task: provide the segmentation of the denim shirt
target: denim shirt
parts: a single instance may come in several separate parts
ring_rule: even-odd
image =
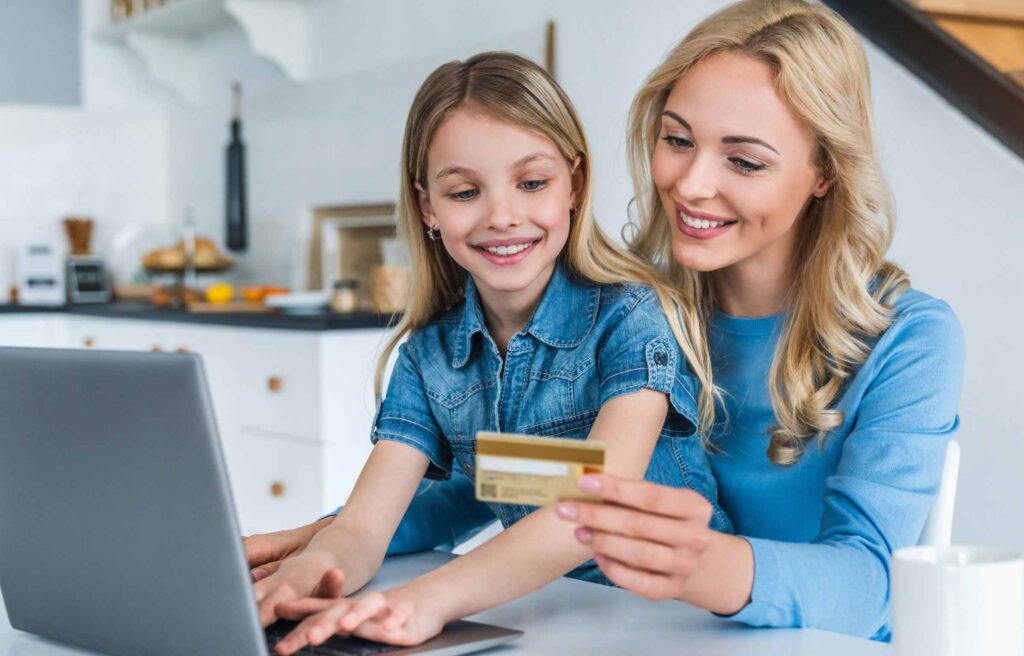
[[[509,341],[504,362],[485,325],[479,296],[470,277],[463,301],[416,332],[402,345],[383,401],[379,404],[372,432],[373,443],[381,439],[398,441],[418,449],[430,459],[427,478],[448,479],[455,470],[474,480],[477,431],[495,431],[586,440],[601,407],[611,399],[647,388],[667,394],[671,405],[645,477],[653,482],[694,489],[714,505],[713,528],[730,531],[730,522],[717,505],[717,489],[705,450],[695,434],[698,381],[692,376],[653,290],[641,285],[596,285],[580,279],[558,265],[530,321]],[[535,507],[511,504],[487,504],[506,528],[532,512]]]

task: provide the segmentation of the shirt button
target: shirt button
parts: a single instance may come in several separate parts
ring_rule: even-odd
[[[668,363],[668,359],[667,355],[663,352],[657,352],[654,356],[654,360],[656,364],[660,366],[664,366]]]

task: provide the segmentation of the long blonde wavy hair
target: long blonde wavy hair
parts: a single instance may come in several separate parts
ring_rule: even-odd
[[[778,94],[799,119],[813,131],[817,141],[816,163],[832,185],[825,197],[813,200],[796,226],[799,236],[787,321],[772,364],[769,385],[776,422],[767,449],[770,460],[783,466],[797,462],[812,438],[822,442],[828,432],[843,423],[842,412],[834,408],[846,382],[869,354],[871,341],[892,323],[892,302],[910,283],[902,269],[884,259],[894,228],[894,204],[875,151],[868,68],[865,53],[853,29],[828,7],[801,0],[746,0],[727,7],[699,23],[649,76],[631,106],[628,136],[629,163],[635,191],[630,250],[653,264],[672,283],[682,305],[691,308],[696,323],[687,327],[700,362],[708,361],[707,328],[716,304],[711,274],[686,268],[674,260],[671,251],[671,226],[651,178],[650,162],[660,131],[661,116],[669,93],[679,79],[708,56],[727,51],[743,54],[769,66],[774,71]]]
[[[426,79],[416,95],[408,116],[401,155],[401,186],[397,214],[398,229],[408,246],[412,276],[410,297],[407,308],[379,359],[374,384],[376,396],[380,398],[388,358],[400,341],[464,298],[467,274],[448,254],[441,241],[428,240],[418,207],[416,184],[427,187],[428,152],[433,136],[445,119],[460,108],[470,108],[502,121],[534,131],[552,141],[570,166],[579,158],[584,180],[571,221],[567,244],[560,256],[565,266],[581,278],[600,284],[641,283],[654,288],[684,354],[702,384],[710,385],[707,355],[700,361],[678,318],[687,316],[687,308],[678,306],[675,291],[641,258],[615,246],[598,226],[592,214],[592,191],[590,151],[581,120],[567,95],[543,69],[524,57],[505,52],[488,52],[440,66]],[[713,415],[702,415],[697,419],[702,435],[708,432]]]

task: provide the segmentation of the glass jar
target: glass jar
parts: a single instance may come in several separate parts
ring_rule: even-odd
[[[342,279],[334,282],[331,300],[331,311],[337,313],[350,313],[355,312],[358,308],[358,282],[353,279]]]

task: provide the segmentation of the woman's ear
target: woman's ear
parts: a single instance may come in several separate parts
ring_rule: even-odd
[[[812,195],[817,198],[822,198],[827,194],[834,182],[831,178],[826,177],[822,174],[818,179],[814,188],[812,191]]]
[[[578,206],[580,197],[586,184],[586,175],[582,164],[583,160],[582,156],[577,156],[572,164],[571,173],[571,203],[574,208]]]
[[[835,165],[832,159],[828,154],[824,146],[820,147],[816,165],[817,177],[811,193],[816,198],[823,198],[831,188],[835,181],[836,177]]]
[[[417,203],[420,216],[422,221],[428,229],[434,230],[438,229],[437,221],[434,215],[428,192],[423,187],[418,181],[413,185],[417,195]]]

